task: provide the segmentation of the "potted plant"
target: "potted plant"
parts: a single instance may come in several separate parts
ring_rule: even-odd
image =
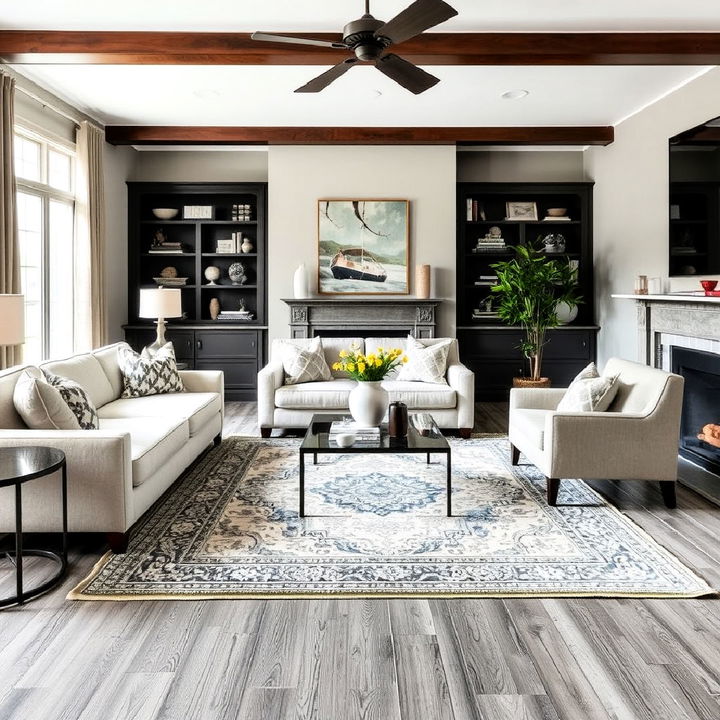
[[[519,347],[529,362],[530,370],[529,378],[514,378],[513,386],[550,386],[549,378],[543,378],[541,372],[544,346],[547,342],[546,331],[561,324],[558,314],[558,305],[572,309],[582,302],[577,286],[576,270],[570,266],[566,258],[562,259],[551,258],[543,251],[540,240],[533,244],[513,246],[515,255],[512,259],[496,263],[491,266],[496,271],[498,282],[490,290],[498,295],[497,314],[507,324],[520,327],[524,335]]]
[[[388,373],[402,363],[407,362],[407,358],[399,348],[390,349],[378,348],[375,353],[363,354],[355,345],[351,345],[350,349],[339,351],[339,361],[333,364],[333,370],[346,372],[352,378],[357,381],[357,385],[349,394],[349,408],[352,416],[359,426],[368,427],[377,426],[381,423],[388,406],[388,394],[381,383]]]

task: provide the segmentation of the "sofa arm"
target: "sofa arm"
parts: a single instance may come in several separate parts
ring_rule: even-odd
[[[550,472],[553,477],[607,478],[649,480],[677,480],[678,426],[646,414],[605,412],[548,413],[545,422],[545,448],[550,451]]]
[[[555,410],[567,389],[565,388],[511,388],[509,402],[511,411],[513,408],[524,409]]]
[[[135,521],[132,492],[131,442],[129,433],[99,430],[0,430],[0,447],[43,446],[60,449],[66,454],[68,483],[68,527],[70,531],[97,532],[125,532]],[[59,531],[61,527],[61,501],[60,484],[54,476],[26,482],[23,486],[23,524],[26,531]],[[0,492],[0,531],[7,531],[14,528],[14,505],[12,498],[13,488],[2,488]]]
[[[224,375],[223,371],[211,370],[205,370],[201,371],[195,370],[181,370],[179,374],[187,392],[218,392],[224,400]]]
[[[458,428],[471,430],[474,426],[475,391],[474,386],[475,374],[461,363],[455,363],[447,367],[447,381],[450,387],[457,392],[457,406]]]
[[[272,428],[274,423],[275,397],[275,391],[284,385],[284,370],[281,362],[271,361],[258,374],[258,425],[262,428]]]

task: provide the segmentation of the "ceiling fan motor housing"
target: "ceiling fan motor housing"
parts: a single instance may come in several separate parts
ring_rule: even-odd
[[[391,44],[391,40],[382,36],[376,37],[375,32],[378,28],[382,27],[385,23],[376,19],[371,15],[367,14],[362,17],[345,25],[343,33],[343,42],[352,49],[359,60],[370,62],[377,60],[385,48]]]

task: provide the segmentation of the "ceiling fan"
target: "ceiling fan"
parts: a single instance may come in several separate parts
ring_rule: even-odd
[[[369,0],[365,0],[365,15],[345,25],[342,40],[335,42],[308,39],[256,32],[250,36],[254,40],[311,45],[353,51],[356,57],[346,59],[294,91],[310,94],[321,91],[359,62],[374,63],[377,69],[414,94],[420,94],[438,83],[439,79],[393,53],[382,54],[390,45],[401,43],[420,34],[458,14],[456,10],[442,0],[416,0],[387,23],[371,16],[369,9]]]

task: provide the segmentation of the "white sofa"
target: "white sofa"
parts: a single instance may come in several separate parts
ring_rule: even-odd
[[[68,477],[68,529],[72,532],[105,532],[113,550],[123,552],[127,544],[127,531],[212,441],[220,441],[224,412],[224,379],[221,371],[180,371],[187,392],[120,399],[123,383],[117,360],[118,343],[62,360],[44,362],[40,367],[80,383],[98,409],[100,424],[99,430],[31,430],[26,427],[13,405],[13,392],[17,379],[27,364],[0,372],[0,446],[41,445],[59,448],[66,454]],[[23,488],[23,526],[26,531],[59,531],[61,527],[61,500],[59,478],[52,476],[26,483]],[[14,531],[14,506],[11,495],[13,488],[0,489],[0,532]]]
[[[512,389],[510,395],[509,430],[512,464],[518,464],[520,451],[546,475],[548,500],[550,506],[556,503],[561,478],[608,479],[658,481],[667,507],[675,507],[679,435],[684,381],[681,376],[619,358],[610,358],[603,373],[608,376],[619,375],[619,391],[607,412],[560,412],[556,409],[566,389]]]
[[[270,362],[258,373],[258,421],[263,437],[269,437],[273,428],[306,428],[314,413],[348,413],[348,395],[357,383],[341,371],[332,371],[333,380],[325,382],[312,382],[285,386],[283,366],[280,359],[279,340],[272,343]],[[474,374],[459,362],[457,342],[454,338],[449,348],[446,383],[431,383],[398,381],[389,376],[382,385],[388,392],[390,401],[403,401],[411,412],[426,412],[431,414],[441,429],[458,429],[463,437],[469,437],[474,423]],[[338,360],[338,353],[355,342],[367,355],[379,348],[405,347],[405,340],[401,338],[334,338],[322,338],[324,354],[329,367]],[[288,341],[306,347],[312,339],[296,339]],[[427,346],[443,340],[439,338],[418,340]]]

